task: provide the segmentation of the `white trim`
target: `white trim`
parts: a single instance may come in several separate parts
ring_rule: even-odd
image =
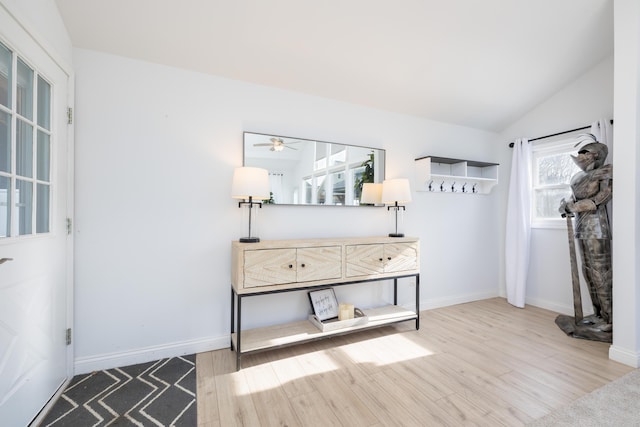
[[[497,289],[489,291],[475,293],[463,294],[455,296],[442,298],[433,298],[419,301],[421,310],[427,310],[450,306],[487,299],[498,297],[500,296]]]
[[[566,220],[559,215],[558,219],[553,219],[549,218],[543,219],[532,219],[531,227],[537,229],[560,229],[565,230],[567,229]]]
[[[123,352],[111,353],[107,353],[100,355],[76,358],[74,367],[76,375],[87,373],[95,371],[115,368],[153,361],[165,358],[198,353],[222,349],[230,347],[230,337],[227,333],[226,335],[217,337],[211,337],[147,347],[137,349]]]
[[[67,260],[66,270],[67,286],[67,328],[71,328],[72,332],[72,342],[68,347],[66,368],[68,377],[71,378],[75,375],[74,370],[75,338],[73,334],[75,330],[74,319],[74,291],[75,287],[74,274],[74,265],[75,261],[74,254],[75,247],[74,240],[75,196],[74,186],[75,178],[75,117],[73,123],[67,125],[67,183],[58,183],[58,185],[67,185],[67,203],[66,212],[67,218],[71,218],[72,222],[71,232],[67,236],[66,258]],[[67,81],[67,103],[68,107],[74,108],[75,92],[75,74],[72,72]],[[67,233],[66,228],[60,232]]]
[[[612,345],[609,349],[609,358],[617,362],[630,366],[634,368],[640,368],[640,352],[636,352],[632,351]]]
[[[574,315],[574,309],[573,305],[565,304],[560,304],[555,301],[551,301],[543,299],[526,297],[526,304],[551,311],[561,314],[572,316]]]

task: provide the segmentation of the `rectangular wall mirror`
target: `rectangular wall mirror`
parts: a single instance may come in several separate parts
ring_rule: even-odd
[[[274,135],[244,132],[244,166],[260,167],[269,170],[270,186],[272,198],[268,203],[291,205],[359,206],[363,182],[382,183],[384,178],[385,158],[385,151],[381,149]]]

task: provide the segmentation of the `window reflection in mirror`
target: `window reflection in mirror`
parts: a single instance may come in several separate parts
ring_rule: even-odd
[[[358,206],[363,184],[370,182],[380,183],[384,180],[385,151],[380,149],[297,138],[244,132],[244,166],[262,167],[269,171],[271,198],[268,202],[278,204],[324,205],[346,206]]]

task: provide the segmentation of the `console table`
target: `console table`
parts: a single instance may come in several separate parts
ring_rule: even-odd
[[[257,243],[232,242],[231,317],[231,351],[236,350],[236,369],[241,369],[241,355],[275,347],[294,344],[340,334],[411,320],[415,320],[416,329],[419,329],[419,279],[420,273],[419,239],[410,237],[367,237],[359,238],[289,240],[264,241]],[[365,310],[369,319],[367,323],[323,332],[306,320],[281,325],[242,330],[242,299],[266,294],[307,290],[332,286],[340,286],[393,279],[394,284],[394,304]],[[397,305],[397,292],[398,278],[415,277],[415,312]]]

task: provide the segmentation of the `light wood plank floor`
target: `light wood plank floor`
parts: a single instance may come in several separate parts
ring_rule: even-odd
[[[197,355],[197,396],[198,426],[430,426],[442,425],[521,426],[552,411],[633,370],[629,367],[607,359],[609,344],[569,338],[554,323],[556,313],[530,306],[524,309],[513,308],[501,297],[421,312],[421,329],[417,332],[413,321],[309,343],[243,356],[243,370],[235,372],[235,353],[225,349]]]

